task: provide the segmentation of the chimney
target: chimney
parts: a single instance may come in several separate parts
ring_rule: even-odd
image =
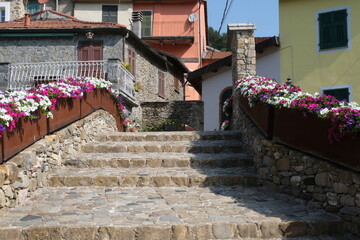
[[[30,15],[31,14],[27,13],[25,15],[25,21],[24,25],[26,26],[30,26]]]
[[[142,12],[138,12],[134,11],[136,12],[132,12],[132,30],[140,39],[141,37],[141,28],[143,17],[143,16]]]

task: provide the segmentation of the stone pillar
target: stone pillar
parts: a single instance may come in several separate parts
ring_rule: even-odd
[[[5,91],[6,90],[8,86],[9,76],[9,69],[10,63],[4,62],[2,63],[0,63],[0,89],[1,91]]]
[[[255,46],[254,31],[256,28],[254,24],[245,23],[247,24],[228,24],[228,29],[229,43],[231,44],[232,58],[232,62],[233,82],[237,81],[241,77],[247,74],[256,75],[256,55]]]
[[[120,59],[116,58],[112,58],[107,60],[107,80],[111,82],[112,84],[112,88],[114,89],[118,89],[120,88],[120,84],[119,80],[121,79],[121,72],[120,68],[121,68],[120,64],[122,64]]]
[[[231,45],[230,45],[232,53],[232,77],[233,83],[239,79],[243,76],[247,74],[256,75],[256,53],[255,46],[254,31],[256,28],[254,24],[245,23],[247,24],[228,24],[228,40]],[[239,130],[241,125],[240,118],[240,109],[239,102],[240,92],[235,90],[236,89],[234,84],[233,99],[233,113],[231,121],[231,130]]]

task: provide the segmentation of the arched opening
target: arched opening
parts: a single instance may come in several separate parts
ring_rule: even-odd
[[[224,88],[220,94],[219,99],[219,126],[221,126],[222,122],[226,120],[231,120],[227,118],[229,117],[227,116],[226,116],[222,110],[224,105],[225,100],[231,97],[232,93],[232,86]]]

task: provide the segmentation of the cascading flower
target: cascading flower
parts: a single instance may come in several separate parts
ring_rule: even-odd
[[[30,89],[19,91],[10,91],[0,92],[0,137],[3,135],[4,131],[11,131],[16,128],[16,124],[21,117],[25,117],[33,119],[37,119],[39,116],[37,110],[43,113],[48,117],[53,117],[51,110],[55,109],[58,98],[73,98],[80,99],[84,96],[84,92],[91,92],[98,88],[103,88],[110,92],[113,96],[122,120],[125,123],[127,116],[124,112],[125,108],[124,101],[120,95],[120,91],[111,90],[111,82],[104,80],[106,79],[90,78],[68,78],[65,79],[45,84],[40,84]]]

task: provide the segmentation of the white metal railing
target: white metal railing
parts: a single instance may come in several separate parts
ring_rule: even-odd
[[[119,88],[126,94],[132,98],[134,98],[134,91],[135,93],[134,87],[135,77],[122,65],[124,64],[120,64],[120,76],[119,80],[120,80],[119,84]]]
[[[13,90],[18,89],[23,89],[34,86],[37,84],[46,83],[63,79],[69,77],[89,77],[106,78],[106,65],[107,61],[78,61],[50,62],[28,63],[11,63],[9,67],[9,71],[8,88]]]

